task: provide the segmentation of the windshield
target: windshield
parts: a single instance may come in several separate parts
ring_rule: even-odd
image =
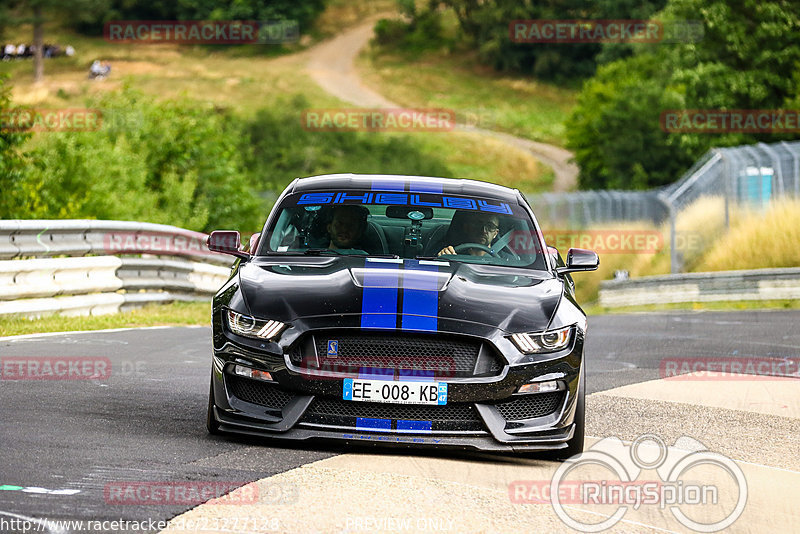
[[[523,207],[492,199],[448,196],[439,194],[378,193],[371,191],[348,191],[298,194],[287,196],[277,209],[276,215],[259,248],[258,255],[315,255],[384,256],[412,259],[426,258],[480,264],[547,269],[533,222]]]

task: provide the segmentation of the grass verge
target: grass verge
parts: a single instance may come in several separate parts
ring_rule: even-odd
[[[392,101],[407,107],[426,107],[454,109],[463,122],[488,129],[501,131],[534,140],[564,146],[565,142],[564,122],[574,107],[578,92],[519,76],[499,75],[487,67],[479,66],[471,54],[450,55],[440,52],[429,52],[416,58],[408,56],[385,53],[380,49],[373,47],[362,53],[357,62],[360,74],[367,84]]]
[[[157,326],[170,326],[209,325],[211,313],[210,302],[177,302],[169,304],[154,304],[123,313],[95,316],[68,316],[56,315],[33,319],[18,317],[0,317],[0,336],[7,336],[51,332],[74,331]]]

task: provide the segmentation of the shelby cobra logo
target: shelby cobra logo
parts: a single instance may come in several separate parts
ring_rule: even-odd
[[[338,355],[338,340],[328,340],[327,347],[327,356],[330,357],[337,357]]]

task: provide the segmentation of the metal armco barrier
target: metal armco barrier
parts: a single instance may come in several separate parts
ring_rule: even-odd
[[[219,265],[232,265],[230,256],[209,252],[205,244],[206,234],[167,225],[124,221],[86,220],[0,220],[0,260],[23,258],[43,258],[57,256],[112,255],[123,254],[150,254],[185,257]]]
[[[651,304],[749,300],[771,300],[800,299],[800,268],[784,268],[683,274],[643,277],[638,279],[603,281],[599,294],[600,305],[608,308]]]
[[[205,243],[206,235],[171,226],[137,222],[82,220],[0,220],[0,315],[38,316],[55,313],[69,315],[114,313],[153,302],[208,300],[228,278],[233,259],[229,256],[209,252]]]

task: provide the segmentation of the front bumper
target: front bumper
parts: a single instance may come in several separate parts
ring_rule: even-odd
[[[215,337],[213,381],[214,403],[213,412],[221,431],[291,440],[323,439],[386,445],[454,447],[492,451],[546,451],[566,448],[575,431],[574,418],[583,350],[583,332],[577,332],[570,347],[547,358],[510,365],[505,353],[510,348],[495,339],[482,338],[480,342],[490,344],[504,360],[504,366],[490,376],[448,378],[448,405],[430,406],[342,401],[343,374],[320,372],[309,375],[292,362],[292,346],[280,347],[274,343],[265,350],[226,332],[221,324],[215,324]],[[536,380],[557,380],[562,387],[559,391],[547,393],[515,394],[520,385]],[[267,371],[273,375],[274,383],[233,375],[232,366],[239,364]]]

